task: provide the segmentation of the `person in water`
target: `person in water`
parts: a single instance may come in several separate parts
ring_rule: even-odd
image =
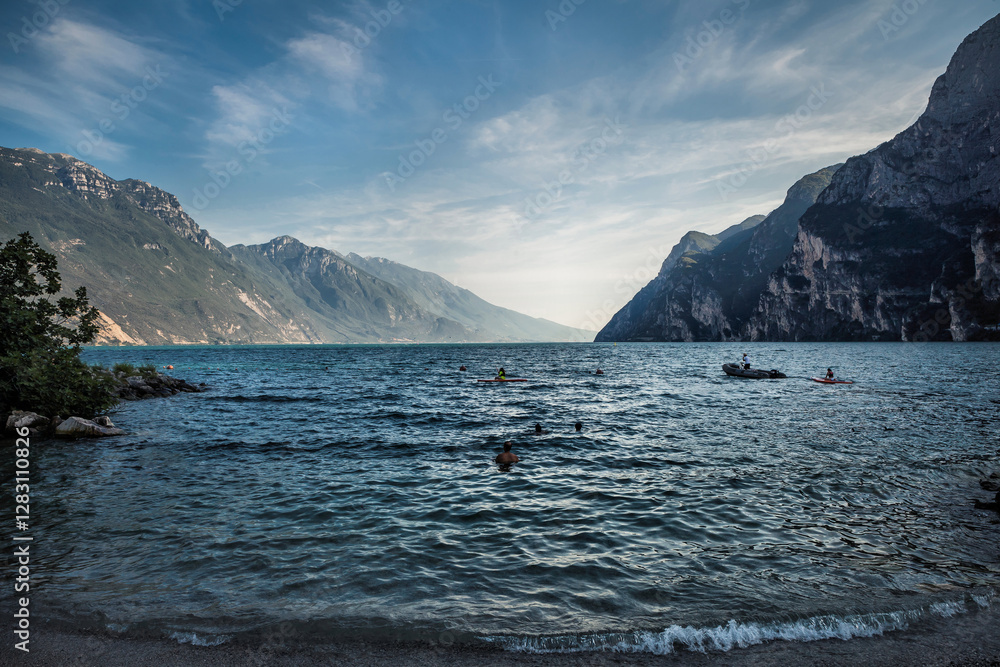
[[[582,423],[580,422],[576,422],[574,426],[576,432],[580,432],[582,429]]]
[[[827,380],[833,380],[834,378],[834,373],[831,368],[828,368],[825,376]]]
[[[538,435],[545,433],[545,430],[544,432],[540,423],[536,423],[534,426],[534,432],[537,436]]]
[[[519,462],[519,458],[511,452],[512,442],[508,440],[503,444],[503,452],[495,457],[495,462],[498,464],[507,464]]]
[[[500,367],[497,373],[496,379],[500,379],[501,380],[506,379],[506,377],[505,370],[501,367]]]

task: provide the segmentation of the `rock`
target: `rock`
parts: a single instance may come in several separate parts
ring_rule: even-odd
[[[8,417],[6,423],[6,432],[10,434],[17,434],[17,429],[26,427],[30,429],[30,434],[35,434],[43,430],[49,426],[49,419],[32,412],[15,410]]]
[[[138,400],[157,397],[167,397],[182,392],[201,392],[209,390],[205,382],[195,386],[184,380],[158,373],[156,375],[142,376],[118,377],[119,385],[117,392],[117,397],[123,400]]]
[[[93,421],[77,417],[70,417],[64,421],[56,428],[55,435],[61,437],[75,438],[80,437],[99,437],[125,435],[125,431],[119,428],[103,426]]]

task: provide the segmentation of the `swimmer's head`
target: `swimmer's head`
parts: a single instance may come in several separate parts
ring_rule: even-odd
[[[536,433],[540,433],[542,430],[540,423],[536,423],[534,428]]]
[[[576,431],[581,431],[582,429],[582,423],[580,422],[576,422],[574,426]]]
[[[503,448],[505,452],[509,452],[511,450],[512,446],[512,442],[511,441],[507,441],[505,442],[504,443]]]

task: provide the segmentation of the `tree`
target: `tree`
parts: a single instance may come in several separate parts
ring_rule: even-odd
[[[112,407],[118,400],[112,396],[113,379],[97,367],[91,367],[80,360],[80,345],[92,342],[98,333],[99,310],[89,305],[85,287],[78,288],[72,297],[49,300],[61,290],[56,257],[43,250],[26,231],[0,248],[0,406],[2,415],[12,408],[29,410],[49,416],[72,415],[91,417]]]

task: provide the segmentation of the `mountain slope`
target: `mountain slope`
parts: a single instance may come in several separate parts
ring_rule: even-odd
[[[415,269],[383,258],[365,257],[352,253],[346,256],[352,264],[383,280],[400,288],[407,296],[424,309],[444,316],[482,334],[489,333],[491,339],[503,342],[542,341],[578,341],[591,340],[594,333],[565,326],[544,319],[531,317],[511,310],[493,305],[468,290],[456,286],[436,274]]]
[[[767,276],[780,264],[792,249],[798,217],[809,208],[840,166],[835,165],[803,177],[790,188],[783,203],[766,217],[755,216],[714,236],[693,232],[686,233],[665,260],[658,275],[618,312],[597,336],[596,341],[628,340],[679,341],[730,340],[736,338],[767,283]]]
[[[318,343],[424,341],[566,340],[574,330],[506,310],[506,322],[497,309],[438,277],[392,263],[395,284],[368,273],[334,251],[306,246],[286,236],[263,245],[227,248],[202,229],[180,207],[176,197],[140,180],[113,180],[94,167],[65,154],[46,154],[36,149],[0,149],[0,242],[28,230],[43,247],[56,254],[66,291],[86,285],[91,302],[102,312],[102,344],[243,343]],[[411,288],[404,283],[411,279],[421,282]]]
[[[423,308],[412,301],[403,290],[358,268],[336,252],[321,248],[308,246],[289,236],[283,236],[261,245],[245,246],[239,245],[229,248],[233,255],[261,272],[287,284],[306,306],[327,319],[345,340],[460,342],[490,339],[487,334],[477,334],[454,321]]]
[[[181,212],[173,198],[140,181],[116,182],[92,166],[65,155],[49,155],[33,149],[16,150],[0,148],[0,237],[9,238],[28,230],[40,244],[56,254],[65,287],[86,286],[92,302],[104,313],[105,342],[145,344],[202,342],[312,342],[324,339],[328,333],[324,326],[282,299],[285,294],[258,284],[253,274],[227,256],[223,248]],[[267,292],[279,298],[264,297]]]
[[[756,339],[783,340],[971,340],[997,338],[996,326],[1000,317],[1000,285],[997,280],[1000,245],[1000,63],[1000,14],[963,41],[942,76],[934,84],[926,111],[913,126],[865,155],[850,159],[802,219],[791,255],[771,277],[744,335]]]

